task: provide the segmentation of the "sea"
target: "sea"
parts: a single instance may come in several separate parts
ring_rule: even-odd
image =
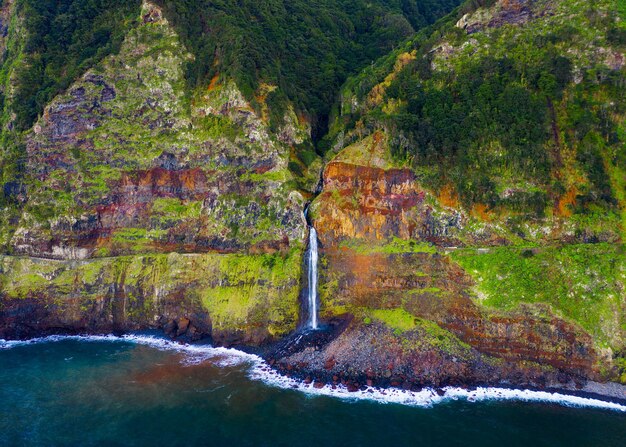
[[[277,374],[258,356],[231,349],[173,343],[155,334],[145,333],[122,336],[55,336],[26,341],[0,341],[0,446],[313,446],[317,447],[338,446],[569,446],[626,446],[626,405],[601,400],[545,392],[492,388],[409,391],[372,389],[351,393],[342,387],[326,386],[320,389]]]

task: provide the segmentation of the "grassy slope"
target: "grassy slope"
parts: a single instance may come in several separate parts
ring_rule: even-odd
[[[513,249],[506,247],[492,249],[486,253],[477,254],[473,249],[454,252],[452,258],[477,280],[475,290],[478,302],[485,306],[509,311],[518,307],[520,303],[547,303],[562,316],[578,323],[604,346],[622,347],[626,336],[626,326],[624,294],[626,287],[626,251],[623,245],[598,244],[542,248],[533,250]]]

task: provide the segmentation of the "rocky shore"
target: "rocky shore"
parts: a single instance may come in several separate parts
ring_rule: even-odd
[[[626,386],[612,382],[601,383],[579,376],[573,376],[557,371],[511,364],[504,368],[495,366],[488,357],[478,355],[470,361],[455,358],[449,359],[440,353],[430,352],[417,358],[410,359],[394,357],[388,347],[378,351],[365,347],[372,342],[367,338],[356,341],[352,338],[350,347],[341,352],[333,350],[334,355],[322,363],[319,359],[350,325],[350,318],[334,320],[319,331],[304,330],[275,345],[263,348],[260,352],[270,366],[281,374],[317,388],[342,386],[350,392],[365,391],[371,388],[385,389],[389,388],[417,392],[426,389],[435,389],[443,395],[445,387],[456,387],[471,390],[481,387],[491,387],[563,393],[586,398],[595,398],[626,405]],[[358,332],[350,337],[364,337],[362,332]],[[410,361],[417,360],[420,364]]]
[[[553,382],[536,382],[480,379],[477,375],[445,379],[432,382],[427,379],[418,382],[402,374],[394,375],[385,374],[381,377],[375,377],[370,369],[359,374],[356,370],[360,365],[352,365],[335,371],[331,377],[329,371],[333,365],[327,363],[322,371],[303,362],[294,365],[287,360],[299,352],[306,357],[307,353],[322,349],[343,331],[349,322],[345,320],[336,320],[316,331],[301,330],[281,341],[263,346],[238,345],[233,348],[263,360],[263,364],[255,365],[253,377],[282,387],[289,383],[289,388],[296,388],[306,392],[318,391],[325,395],[347,397],[351,394],[362,396],[373,395],[378,400],[385,400],[385,396],[389,396],[390,402],[406,402],[426,392],[436,398],[466,397],[470,400],[479,399],[503,399],[548,401],[568,403],[568,396],[626,406],[626,386],[612,382],[603,383],[579,378],[563,382],[564,376]],[[183,326],[178,328],[168,325],[164,331],[157,331],[167,337],[159,343],[160,338],[143,334],[118,332],[112,335],[129,340],[149,340],[149,344],[156,346],[179,346],[183,350],[190,348],[195,352],[200,348],[209,346],[210,339],[200,337],[188,320],[177,322]],[[80,334],[58,331],[54,334],[48,333],[20,339],[24,341],[45,341],[47,336],[60,337],[78,335],[87,339],[91,337],[113,340],[109,334]],[[368,358],[367,365],[375,364],[376,359]],[[273,371],[274,377],[270,374],[264,377],[269,371]],[[12,341],[0,338],[4,343]],[[187,326],[189,330],[181,332]]]

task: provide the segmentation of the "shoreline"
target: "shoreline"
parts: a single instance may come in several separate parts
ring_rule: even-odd
[[[517,387],[508,383],[488,384],[468,384],[451,386],[427,387],[414,390],[406,390],[394,387],[371,387],[363,386],[356,389],[350,389],[345,385],[308,381],[304,378],[285,375],[272,366],[261,355],[236,348],[215,347],[207,344],[189,344],[144,332],[145,333],[114,334],[52,335],[22,340],[0,340],[0,351],[16,347],[34,344],[59,342],[69,340],[88,342],[123,342],[151,347],[160,350],[175,351],[187,354],[186,364],[191,365],[211,361],[218,366],[230,366],[249,362],[251,366],[248,377],[274,387],[295,390],[311,395],[327,396],[348,400],[368,400],[386,404],[391,403],[421,407],[428,407],[451,400],[465,400],[469,402],[488,401],[519,401],[557,404],[568,407],[593,408],[604,409],[626,413],[626,386],[612,382],[602,383],[589,381],[579,390],[574,385],[539,388],[535,387]]]
[[[426,390],[438,393],[447,390],[456,390],[456,394],[472,394],[479,390],[489,390],[494,393],[509,392],[558,394],[564,397],[571,397],[585,399],[596,400],[625,407],[622,411],[626,412],[626,386],[615,382],[602,383],[589,380],[579,389],[574,383],[563,385],[552,385],[544,387],[530,386],[519,386],[505,382],[490,383],[480,382],[468,382],[463,384],[453,383],[445,383],[439,386],[425,386],[414,389],[407,389],[391,386],[371,386],[362,385],[356,389],[350,389],[346,384],[310,380],[308,375],[300,373],[292,374],[286,374],[268,363],[268,367],[279,376],[307,388],[323,387],[340,388],[350,394],[362,393],[369,390],[388,391],[411,394],[420,393]],[[499,399],[494,396],[494,400]]]

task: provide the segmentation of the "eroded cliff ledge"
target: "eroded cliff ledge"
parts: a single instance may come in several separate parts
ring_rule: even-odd
[[[623,346],[623,285],[620,274],[625,265],[622,247],[608,244],[527,249],[507,247],[507,241],[475,233],[474,238],[467,238],[470,216],[445,205],[436,194],[421,187],[413,171],[390,161],[385,133],[377,133],[341,151],[324,170],[324,190],[313,204],[311,213],[321,241],[321,318],[341,333],[329,343],[320,337],[277,359],[280,370],[323,382],[345,383],[357,388],[366,384],[417,387],[433,385],[480,383],[506,383],[521,386],[560,386],[573,380],[581,386],[587,380],[619,380],[619,353]],[[558,287],[571,288],[564,301]],[[594,262],[605,256],[607,262]]]
[[[271,129],[267,118],[253,109],[232,80],[215,78],[211,85],[188,95],[184,67],[191,57],[159,7],[145,0],[136,25],[127,35],[118,54],[108,56],[81,77],[46,107],[43,115],[24,137],[25,174],[13,197],[21,211],[1,230],[3,250],[11,255],[0,260],[0,337],[28,337],[48,333],[104,332],[159,328],[171,335],[197,339],[210,336],[216,344],[262,344],[275,340],[297,329],[302,255],[306,225],[303,213],[304,200],[288,167],[294,145],[310,140],[310,127],[289,108],[279,129]]]

